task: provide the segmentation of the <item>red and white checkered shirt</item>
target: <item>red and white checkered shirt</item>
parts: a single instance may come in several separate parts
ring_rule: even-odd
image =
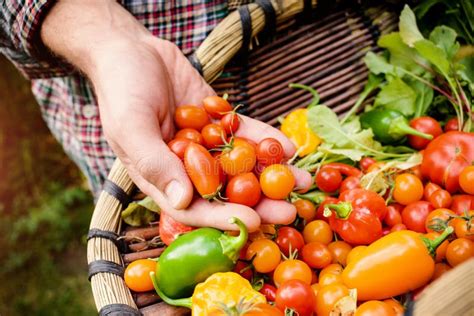
[[[97,196],[115,159],[114,154],[104,138],[97,103],[93,93],[91,84],[68,64],[51,56],[41,42],[39,32],[41,23],[55,2],[54,0],[3,0],[0,6],[0,52],[7,56],[25,76],[31,79],[33,92],[41,108],[43,117],[53,134],[63,146],[66,152],[77,164],[88,178],[92,190]],[[216,25],[220,21],[227,15],[228,11],[239,5],[243,1],[235,0],[231,1],[219,0],[212,1],[200,0],[187,1],[141,0],[123,0],[119,2],[156,36],[173,42],[179,46],[185,54],[190,54],[195,50]]]

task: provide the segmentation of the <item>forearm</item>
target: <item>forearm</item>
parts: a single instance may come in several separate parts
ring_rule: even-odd
[[[41,29],[41,37],[46,46],[54,53],[64,58],[88,75],[91,76],[101,59],[106,57],[113,51],[119,52],[122,48],[141,42],[145,42],[150,33],[128,12],[113,0],[63,0],[56,4],[46,18]]]

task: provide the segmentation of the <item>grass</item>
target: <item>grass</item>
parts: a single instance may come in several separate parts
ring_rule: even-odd
[[[30,85],[4,57],[0,55],[0,175],[0,247],[0,315],[92,315],[96,312],[89,283],[87,279],[86,245],[85,238],[93,208],[92,197],[85,187],[83,178],[78,169],[66,156],[43,122],[39,109],[30,91]]]

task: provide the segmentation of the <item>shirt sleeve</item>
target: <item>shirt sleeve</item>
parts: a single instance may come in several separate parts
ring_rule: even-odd
[[[40,37],[40,27],[50,9],[54,6],[55,0],[2,0],[0,6],[0,52],[13,62],[20,71],[29,79],[59,77],[69,75],[74,72],[74,68],[62,59],[53,55],[43,44]]]

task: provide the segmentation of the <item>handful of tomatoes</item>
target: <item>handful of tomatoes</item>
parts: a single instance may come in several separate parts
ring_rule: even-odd
[[[310,193],[294,193],[296,180],[289,165],[284,164],[283,146],[275,139],[267,138],[257,144],[237,136],[240,123],[239,116],[224,98],[213,96],[203,100],[204,107],[182,106],[176,110],[175,122],[180,129],[168,146],[183,162],[197,193],[204,199],[224,201],[255,207],[263,195],[271,199],[289,199],[297,210],[298,218],[290,225],[262,225],[258,231],[252,233],[233,270],[251,282],[255,289],[264,294],[268,302],[276,306],[271,315],[280,315],[291,310],[299,315],[343,315],[347,311],[356,315],[403,315],[407,298],[416,299],[423,288],[454,267],[474,257],[474,134],[458,132],[436,133],[434,140],[413,147],[424,147],[424,159],[422,164],[407,170],[401,170],[369,157],[364,158],[354,165],[336,162],[322,164],[314,173],[314,185]],[[130,264],[125,273],[125,281],[133,291],[148,291],[154,289],[148,277],[139,282],[133,276],[146,274],[156,266],[148,262],[141,271],[135,263]],[[360,179],[370,172],[381,172],[390,184],[390,189],[380,195],[363,186]],[[189,231],[189,227],[175,223],[182,233]],[[160,226],[170,220],[162,215]],[[370,258],[370,264],[366,264],[364,258]]]

